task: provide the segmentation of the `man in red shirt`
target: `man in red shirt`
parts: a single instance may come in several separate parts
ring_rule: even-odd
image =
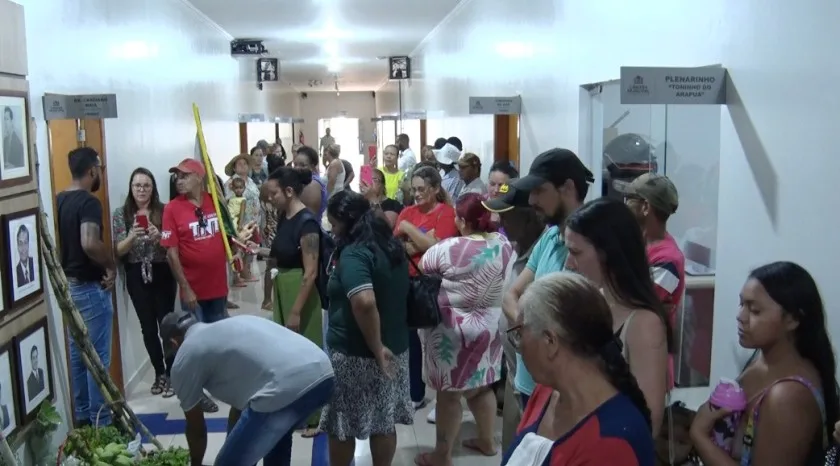
[[[638,177],[630,183],[615,187],[625,194],[625,201],[639,221],[646,243],[647,254],[656,291],[667,311],[672,329],[675,328],[677,311],[683,296],[685,285],[685,259],[675,240],[666,230],[668,218],[677,211],[679,202],[677,189],[667,176],[652,173],[647,173]]]
[[[194,312],[201,322],[214,322],[227,317],[226,306],[228,291],[228,263],[221,230],[222,226],[217,216],[211,196],[204,189],[205,169],[198,160],[186,159],[169,171],[176,175],[176,187],[179,195],[166,205],[163,212],[161,245],[167,248],[167,258],[179,286],[183,309]]]

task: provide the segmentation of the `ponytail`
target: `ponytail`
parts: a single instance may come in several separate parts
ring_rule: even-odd
[[[620,393],[629,398],[635,407],[639,410],[648,426],[652,430],[651,412],[648,406],[643,393],[639,387],[635,377],[631,373],[629,365],[622,354],[622,344],[617,338],[613,338],[601,351],[601,356],[605,364],[605,372],[608,380]]]

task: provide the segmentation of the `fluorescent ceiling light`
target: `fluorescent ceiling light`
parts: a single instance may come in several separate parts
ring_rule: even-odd
[[[311,32],[307,34],[308,37],[314,39],[330,40],[341,39],[350,37],[349,32],[337,28],[332,20],[327,20],[324,24],[323,28]]]
[[[525,58],[531,58],[534,54],[534,48],[532,44],[520,42],[504,42],[500,43],[497,43],[495,47],[496,53],[504,58],[514,59]]]
[[[327,65],[328,72],[332,73],[339,72],[341,68],[340,64],[336,62],[332,62]]]
[[[334,56],[338,54],[338,44],[334,41],[329,41],[324,44],[323,49],[325,53],[331,56]]]

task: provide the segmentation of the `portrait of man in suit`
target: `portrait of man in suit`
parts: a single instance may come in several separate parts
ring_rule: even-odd
[[[21,224],[16,233],[16,242],[19,260],[16,266],[16,286],[19,288],[34,282],[35,280],[35,271],[34,260],[30,255],[30,233],[26,225]]]
[[[2,135],[2,142],[4,165],[4,169],[15,169],[24,167],[25,163],[25,155],[23,142],[15,127],[15,117],[19,118],[23,115],[16,115],[15,112],[23,112],[20,107],[3,106]]]
[[[27,398],[30,403],[45,389],[45,381],[43,369],[39,368],[39,350],[37,346],[33,345],[30,351],[30,355],[31,371],[27,378]]]
[[[11,419],[9,414],[9,410],[7,404],[3,402],[2,390],[3,386],[0,383],[0,430],[4,430],[8,428],[11,422]]]

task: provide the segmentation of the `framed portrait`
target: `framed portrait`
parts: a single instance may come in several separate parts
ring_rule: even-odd
[[[16,382],[17,374],[13,362],[15,361],[14,348],[12,341],[0,347],[0,430],[5,437],[7,437],[15,432],[23,424],[20,415],[18,399],[19,399],[19,389]]]
[[[43,290],[40,256],[40,244],[37,218],[38,212],[37,208],[8,214],[3,217],[3,232],[2,236],[6,245],[5,251],[6,261],[6,301],[10,309],[28,300],[39,296]]]
[[[17,93],[5,91],[0,91],[0,113],[3,117],[0,121],[0,185],[20,184],[30,181],[32,176],[30,164],[29,126],[29,108],[26,93]]]
[[[28,421],[34,417],[40,403],[47,399],[52,400],[54,391],[52,376],[52,366],[50,356],[50,348],[47,330],[47,317],[44,317],[19,335],[14,338],[17,358],[16,364],[17,370],[19,408],[21,417]]]

